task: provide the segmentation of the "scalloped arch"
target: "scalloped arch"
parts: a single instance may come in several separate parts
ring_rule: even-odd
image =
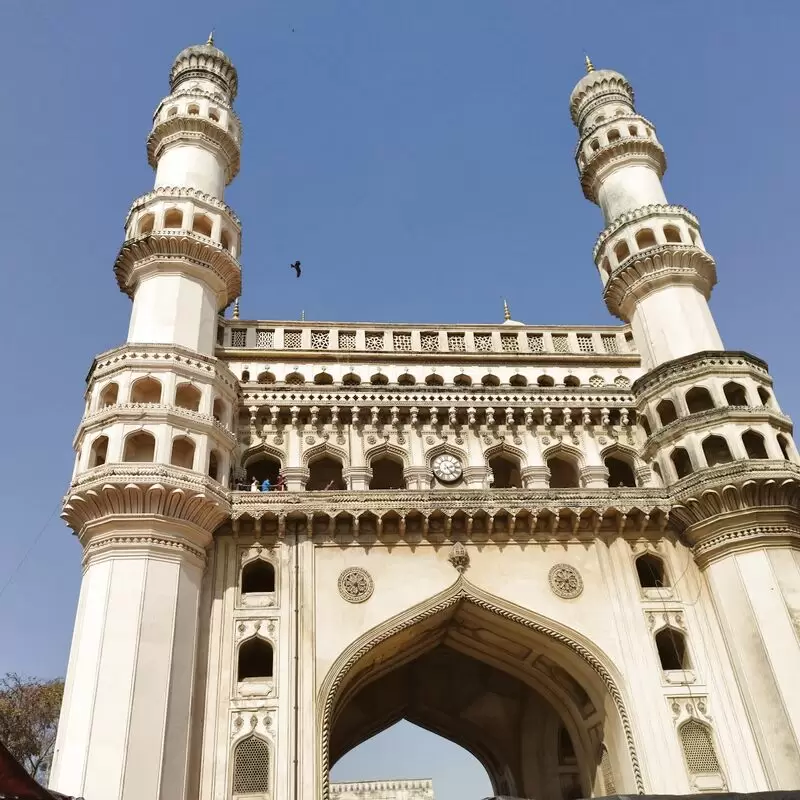
[[[578,447],[562,442],[557,442],[549,446],[542,452],[542,460],[546,463],[548,459],[564,455],[568,458],[575,460],[579,469],[583,469],[585,465],[585,461],[583,453]]]
[[[483,453],[485,463],[488,466],[490,459],[500,455],[509,455],[519,460],[520,469],[525,469],[528,465],[528,460],[527,453],[522,449],[509,444],[506,442],[501,442],[487,448]]]
[[[453,445],[448,442],[440,442],[431,446],[425,453],[426,465],[431,470],[431,463],[435,457],[443,453],[448,453],[459,458],[465,467],[468,463],[466,452],[462,449]]]
[[[400,460],[404,468],[408,467],[410,462],[407,452],[402,448],[388,442],[382,442],[366,450],[364,457],[364,461],[371,466],[372,460],[384,456],[393,457]]]
[[[310,447],[303,453],[302,462],[304,467],[308,467],[313,461],[326,456],[331,456],[339,460],[342,464],[343,468],[349,468],[351,462],[345,450],[330,444],[327,440]]]
[[[261,442],[246,449],[242,454],[240,460],[242,467],[244,467],[256,460],[258,456],[265,455],[273,458],[278,461],[282,468],[285,456],[280,449],[265,442]]]

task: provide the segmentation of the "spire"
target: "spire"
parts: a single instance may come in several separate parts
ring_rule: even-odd
[[[305,321],[305,311],[303,310],[301,310],[301,321]]]
[[[237,297],[234,302],[232,317],[232,319],[237,320],[239,319],[239,298]]]
[[[509,321],[511,320],[511,316],[508,304],[506,300],[504,299],[503,303],[504,309],[504,321]]]
[[[594,71],[595,68],[589,56],[585,52],[585,63],[587,75]]]
[[[212,29],[209,35],[206,43],[207,45],[214,46],[214,29]]]

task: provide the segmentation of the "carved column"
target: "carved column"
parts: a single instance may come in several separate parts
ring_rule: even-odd
[[[182,799],[187,797],[189,752],[192,733],[192,697],[196,666],[199,596],[212,532],[229,511],[225,497],[208,481],[187,481],[169,474],[169,470],[149,465],[139,475],[135,466],[124,468],[126,475],[99,474],[75,486],[65,505],[63,516],[77,534],[84,548],[84,571],[50,783],[59,793],[90,798]]]

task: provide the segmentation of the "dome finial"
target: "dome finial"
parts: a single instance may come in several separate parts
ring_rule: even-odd
[[[237,320],[239,319],[239,298],[237,297],[234,302],[232,317],[232,319]]]
[[[212,29],[208,37],[207,42],[208,45],[214,46],[214,29]]]
[[[504,312],[504,320],[507,321],[511,320],[511,316],[508,304],[506,300],[506,299],[503,300]]]
[[[594,71],[595,68],[589,56],[585,52],[585,63],[587,75]]]

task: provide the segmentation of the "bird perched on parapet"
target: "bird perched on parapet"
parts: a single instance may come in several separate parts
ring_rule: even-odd
[[[294,269],[296,273],[296,277],[300,278],[301,272],[301,261],[297,261],[292,264],[289,264],[290,268]]]

